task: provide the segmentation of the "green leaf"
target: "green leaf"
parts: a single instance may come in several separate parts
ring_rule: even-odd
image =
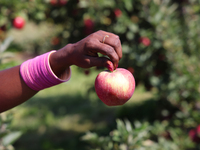
[[[123,121],[119,119],[116,120],[117,124],[117,130],[122,133],[124,133],[122,132],[126,130],[126,129],[125,125]]]
[[[18,131],[14,132],[13,132],[5,136],[2,140],[3,145],[5,145],[6,146],[11,144],[15,142],[22,134],[22,132]]]
[[[126,129],[128,132],[132,132],[133,130],[132,131],[132,126],[129,120],[125,120]]]
[[[134,33],[138,32],[139,28],[138,25],[132,23],[130,24],[129,24],[128,28],[130,28],[128,29]]]
[[[125,7],[128,11],[132,11],[133,9],[133,7],[132,0],[126,0],[124,1]]]
[[[93,141],[98,139],[99,138],[97,134],[96,133],[88,132],[83,136],[82,137],[81,139],[84,141],[88,141],[93,140]]]

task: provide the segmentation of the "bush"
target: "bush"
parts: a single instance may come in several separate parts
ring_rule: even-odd
[[[87,141],[90,143],[88,149],[103,150],[132,150],[136,149],[141,150],[166,150],[170,149],[171,150],[175,150],[183,148],[189,148],[192,144],[191,142],[186,135],[180,138],[176,136],[181,133],[181,130],[175,128],[167,131],[166,129],[167,127],[165,122],[161,124],[157,122],[156,121],[154,125],[150,125],[147,121],[142,123],[138,121],[134,121],[133,125],[127,120],[123,121],[118,119],[116,120],[117,124],[117,128],[114,130],[110,132],[108,136],[99,136],[95,133],[90,132],[86,133],[87,134],[82,137],[82,140]],[[171,140],[174,139],[174,141]]]

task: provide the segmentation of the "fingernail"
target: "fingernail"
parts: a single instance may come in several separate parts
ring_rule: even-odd
[[[110,62],[108,62],[106,66],[108,69],[109,70],[112,72],[114,71],[114,67],[112,63]]]
[[[116,68],[118,68],[118,64],[117,63]]]

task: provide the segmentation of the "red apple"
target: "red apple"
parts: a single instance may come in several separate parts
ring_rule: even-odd
[[[189,132],[189,136],[193,142],[198,143],[200,143],[200,125],[199,125],[195,128],[190,130]]]
[[[59,0],[50,0],[50,4],[53,6],[57,5],[58,1]]]
[[[197,134],[196,131],[196,129],[191,129],[189,132],[189,136],[191,140],[195,143],[200,143],[200,139]]]
[[[67,4],[67,0],[59,0],[59,2],[58,2],[60,6],[63,6]]]
[[[200,136],[200,126],[199,124],[196,128],[196,131],[199,138]]]
[[[90,19],[85,19],[84,22],[84,31],[85,35],[89,35],[89,34],[93,33],[94,29],[94,22]]]
[[[25,22],[24,18],[20,17],[16,17],[13,21],[13,26],[18,29],[22,29],[24,27],[25,23]]]
[[[97,94],[101,101],[103,101],[106,105],[111,106],[123,105],[125,103],[131,98],[134,92],[135,88],[135,80],[131,72],[125,69],[121,68],[117,68],[116,70],[109,72],[111,71],[104,71],[98,74],[95,81],[95,89]]]
[[[147,37],[142,37],[139,39],[140,43],[141,43],[145,46],[149,46],[151,43],[150,39]]]
[[[114,10],[114,13],[116,17],[121,17],[122,13],[122,11],[121,10],[117,8],[117,9]]]

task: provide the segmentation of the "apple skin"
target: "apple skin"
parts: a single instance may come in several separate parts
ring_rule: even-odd
[[[131,72],[123,68],[117,68],[117,69],[111,72],[109,71],[104,71],[98,74],[95,81],[95,89],[97,94],[101,101],[105,103],[106,105],[111,106],[123,105],[125,103],[131,98],[134,92],[135,88],[135,80]]]

